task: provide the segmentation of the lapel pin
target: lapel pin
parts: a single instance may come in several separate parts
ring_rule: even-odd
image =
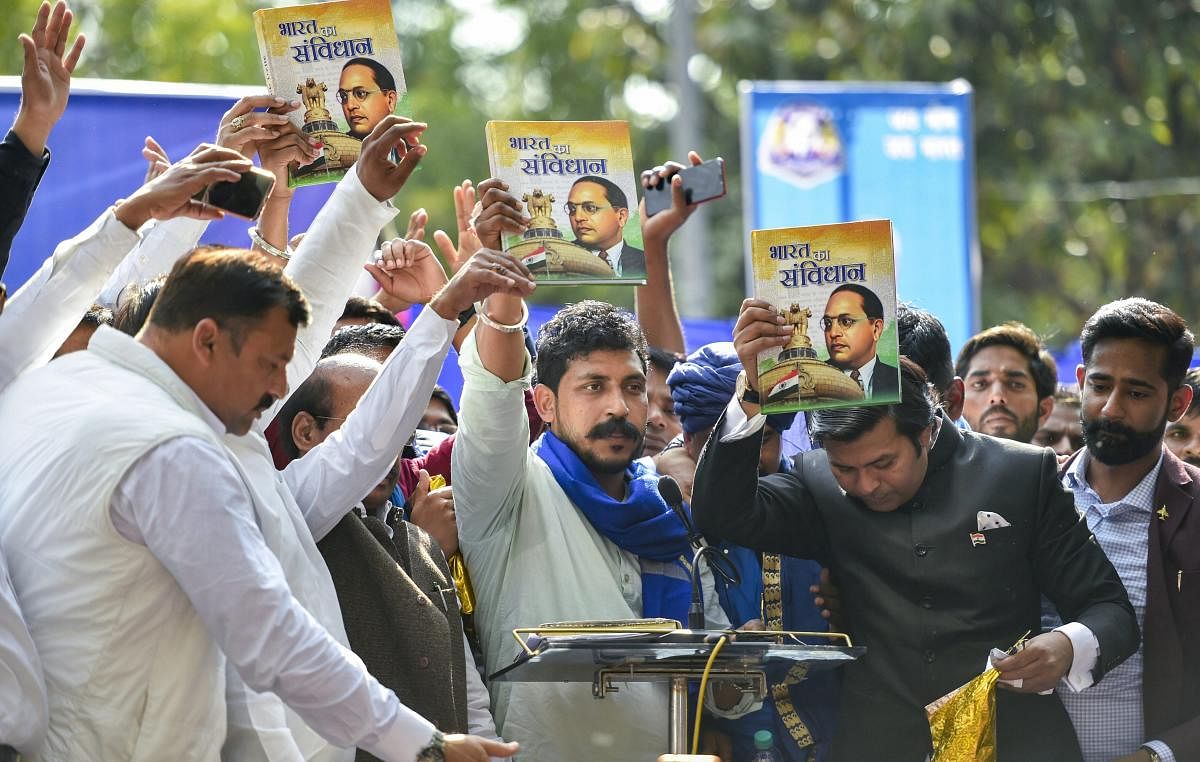
[[[983,532],[972,532],[970,535],[970,539],[973,546],[985,545],[987,541]]]
[[[1160,521],[1165,521],[1169,518],[1169,514],[1164,503],[1156,513]]]

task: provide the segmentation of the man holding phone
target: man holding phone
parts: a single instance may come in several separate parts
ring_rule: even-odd
[[[597,176],[585,176],[574,183],[569,193],[566,209],[577,244],[593,251],[610,266],[618,277],[645,274],[646,268],[644,251],[624,242],[623,229],[629,218],[628,200],[624,191],[610,180]]]

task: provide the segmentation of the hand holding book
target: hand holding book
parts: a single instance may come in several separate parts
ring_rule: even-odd
[[[428,148],[418,142],[420,135],[428,128],[425,123],[412,121],[406,118],[393,115],[382,119],[363,142],[362,152],[354,167],[365,190],[380,201],[388,200],[397,194],[426,153]],[[393,161],[391,157],[394,151],[400,158],[399,162]]]

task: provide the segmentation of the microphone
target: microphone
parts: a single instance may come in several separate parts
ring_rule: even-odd
[[[706,620],[703,608],[699,568],[700,560],[709,550],[701,535],[696,529],[688,513],[683,506],[683,496],[677,483],[670,475],[664,475],[659,478],[657,486],[660,495],[684,526],[690,543],[696,549],[693,557],[691,570],[692,598],[689,609],[688,622],[689,630],[706,630]]]

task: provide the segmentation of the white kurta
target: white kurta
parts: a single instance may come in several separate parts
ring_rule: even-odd
[[[454,490],[460,541],[475,586],[477,605],[475,616],[489,674],[511,663],[518,649],[511,633],[514,628],[566,620],[641,618],[641,571],[638,559],[598,533],[560,488],[547,465],[528,448],[529,425],[523,395],[529,377],[505,384],[481,365],[473,335],[463,346],[460,362],[464,376],[458,432],[453,455]],[[638,683],[620,686],[620,692],[600,700],[592,698],[590,684],[494,682],[490,684],[495,719],[502,738],[521,742],[520,759],[547,762],[566,760],[650,760],[667,750],[667,685]],[[705,584],[706,614],[712,628],[728,627],[708,577]]]

